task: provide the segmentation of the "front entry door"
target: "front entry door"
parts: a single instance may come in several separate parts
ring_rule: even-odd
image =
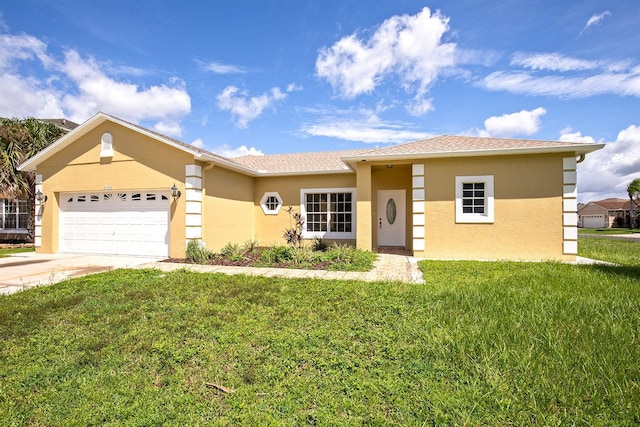
[[[405,247],[405,214],[406,190],[379,190],[377,196],[378,200],[377,205],[377,228],[378,226],[377,240],[378,246]]]

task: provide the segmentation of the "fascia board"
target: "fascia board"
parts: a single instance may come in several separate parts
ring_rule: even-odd
[[[537,154],[544,154],[566,152],[571,152],[577,154],[586,154],[603,148],[606,144],[586,144],[579,146],[574,146],[560,145],[557,147],[542,147],[536,148],[481,150],[457,151],[429,153],[394,154],[384,155],[370,155],[348,156],[340,158],[345,162],[374,161],[374,162],[406,160],[412,160],[428,158],[448,158],[471,157],[480,157],[510,155]]]

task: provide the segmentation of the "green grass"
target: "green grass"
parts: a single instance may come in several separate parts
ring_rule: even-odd
[[[578,231],[580,235],[606,235],[631,234],[640,233],[640,229],[617,228],[588,229],[580,228]]]
[[[579,254],[584,257],[607,261],[626,266],[640,266],[640,241],[623,241],[610,239],[590,238],[586,236],[580,236],[579,241]]]
[[[183,270],[167,274],[152,270],[120,270],[81,278],[0,298],[0,425],[290,425],[416,425],[576,425],[633,426],[640,421],[640,264],[631,257],[624,266],[577,266],[553,263],[420,262],[426,285],[282,279],[190,273]],[[601,254],[616,260],[628,248],[615,241],[612,246],[600,248]],[[236,390],[236,394],[224,394],[204,385],[210,381]]]
[[[9,255],[17,253],[31,252],[35,251],[33,247],[20,247],[18,248],[0,248],[0,258],[8,257]]]

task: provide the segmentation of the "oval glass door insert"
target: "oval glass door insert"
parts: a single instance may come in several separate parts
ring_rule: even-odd
[[[396,204],[393,198],[390,198],[387,203],[386,208],[386,217],[389,224],[393,224],[394,223],[396,219],[397,211]]]

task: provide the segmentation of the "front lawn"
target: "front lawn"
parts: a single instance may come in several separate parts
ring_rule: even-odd
[[[587,229],[581,228],[578,231],[580,235],[619,235],[640,233],[640,229],[616,228]]]
[[[33,247],[29,247],[19,246],[17,247],[8,247],[0,248],[0,258],[8,257],[9,255],[17,253],[31,252],[35,251]]]
[[[627,426],[640,424],[640,257],[621,266],[577,266],[554,263],[420,262],[427,284],[373,283],[268,278],[144,270],[120,270],[77,279],[0,298],[0,425],[348,425],[594,425]],[[612,260],[620,257],[614,253],[630,249],[616,242],[600,251]],[[236,393],[224,393],[211,384],[232,388]]]

